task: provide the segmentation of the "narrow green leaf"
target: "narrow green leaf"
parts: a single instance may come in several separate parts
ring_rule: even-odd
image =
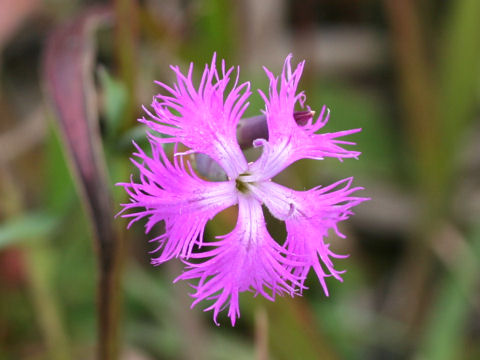
[[[34,238],[38,238],[49,235],[58,224],[58,219],[51,215],[44,213],[32,213],[24,215],[8,220],[0,225],[0,249],[1,249],[9,245],[19,243]]]
[[[127,110],[129,102],[128,95],[128,90],[123,82],[111,76],[106,69],[102,67],[98,72],[103,95],[103,110],[106,122],[106,134],[109,139],[113,138],[118,134],[123,122],[125,113]]]
[[[45,191],[43,193],[43,207],[49,212],[57,214],[60,218],[66,214],[66,210],[71,206],[74,201],[78,202],[79,200],[74,188],[73,178],[68,168],[66,155],[62,146],[59,133],[55,127],[51,125],[48,130],[48,136],[46,140],[44,174],[47,179]]]
[[[478,35],[480,34],[480,2],[476,0],[460,0],[451,3],[452,8],[448,13],[450,17],[447,22],[446,42],[443,49],[441,69],[441,94],[440,105],[442,109],[439,114],[443,114],[444,127],[444,135],[454,143],[459,140],[458,135],[461,135],[472,116],[472,112],[478,87],[478,77],[480,73],[480,43]]]
[[[478,35],[480,31],[480,0],[461,0],[452,2],[450,11],[445,12],[449,15],[446,26],[445,42],[441,52],[439,97],[438,106],[442,132],[442,156],[436,157],[440,174],[436,174],[440,183],[437,193],[447,193],[454,178],[455,169],[458,164],[455,160],[457,153],[457,149],[461,149],[460,145],[468,127],[472,124],[474,119],[473,114],[476,102],[476,97],[479,86],[478,79],[480,72],[480,43]]]
[[[468,315],[472,310],[470,299],[474,299],[475,289],[479,279],[480,249],[480,226],[478,223],[470,236],[469,247],[463,248],[455,265],[443,280],[435,303],[431,310],[429,321],[428,321],[426,334],[421,348],[422,358],[429,359],[444,360],[462,358],[460,355],[465,337],[466,326],[468,319]]]

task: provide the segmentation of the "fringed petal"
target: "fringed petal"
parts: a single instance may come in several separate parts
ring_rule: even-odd
[[[338,230],[338,223],[349,218],[353,213],[350,209],[368,199],[351,195],[355,192],[363,188],[359,187],[352,187],[353,178],[347,178],[326,187],[317,187],[307,191],[295,191],[271,182],[263,182],[251,188],[256,198],[261,198],[271,213],[276,217],[286,222],[287,236],[284,246],[288,254],[294,254],[295,258],[305,259],[305,263],[298,265],[288,265],[287,269],[297,277],[301,279],[302,285],[312,266],[327,296],[328,294],[325,278],[331,276],[341,281],[341,271],[336,271],[331,258],[342,258],[346,256],[336,254],[329,249],[329,244],[325,242],[329,232],[332,228],[339,236],[344,237]]]
[[[169,137],[155,137],[159,143],[175,143],[179,142],[190,148],[192,152],[198,152],[206,154],[219,163],[231,179],[246,170],[247,163],[236,140],[236,130],[237,124],[249,104],[247,100],[251,93],[249,82],[238,84],[238,69],[233,85],[229,83],[235,68],[226,69],[222,60],[221,71],[217,71],[215,54],[210,66],[206,66],[198,89],[193,84],[193,64],[190,65],[187,75],[182,74],[178,66],[171,66],[176,75],[176,83],[173,87],[157,82],[167,94],[160,94],[155,97],[152,104],[153,111],[144,108],[148,116],[138,120],[148,126],[153,130]]]
[[[131,218],[129,225],[143,218],[148,218],[145,226],[147,234],[156,224],[163,221],[165,225],[165,233],[151,240],[158,242],[158,248],[154,252],[160,251],[160,256],[152,260],[153,264],[157,265],[174,257],[188,258],[195,244],[201,244],[206,223],[219,212],[235,204],[237,200],[234,182],[208,182],[201,179],[194,173],[189,163],[185,163],[182,156],[176,156],[172,163],[167,157],[160,144],[152,143],[152,157],[148,156],[140,147],[135,144],[137,150],[132,161],[140,171],[140,181],[117,184],[124,187],[130,198],[130,203],[123,204],[122,217]]]
[[[298,64],[296,68],[292,73],[291,62],[291,53],[286,59],[281,76],[276,78],[268,69],[264,69],[270,81],[268,96],[259,91],[266,104],[265,112],[268,126],[268,141],[261,139],[254,141],[254,146],[263,146],[262,156],[249,168],[256,175],[251,179],[255,181],[266,180],[271,178],[293,163],[303,158],[316,159],[322,159],[326,157],[335,157],[341,160],[345,158],[357,158],[361,152],[344,149],[341,145],[355,145],[355,143],[343,140],[339,138],[361,131],[361,129],[354,129],[332,133],[316,134],[329,120],[329,110],[324,106],[316,121],[311,120],[302,125],[297,124],[294,117],[295,106],[298,101],[303,108],[305,100],[304,92],[297,93],[297,89],[304,66],[304,61]]]
[[[250,291],[259,294],[272,301],[279,295],[287,294],[292,296],[299,292],[295,289],[302,286],[297,277],[293,276],[287,269],[302,265],[301,259],[292,255],[287,258],[286,253],[271,237],[266,228],[261,205],[256,199],[250,196],[239,195],[239,215],[237,224],[234,230],[229,234],[219,237],[219,241],[209,244],[213,249],[203,253],[199,253],[191,256],[205,261],[198,263],[188,263],[186,271],[176,280],[183,280],[198,279],[198,283],[193,287],[197,290],[192,296],[194,300],[192,307],[204,300],[214,300],[213,304],[204,310],[213,310],[214,321],[218,325],[217,317],[220,311],[227,307],[232,326],[240,315],[238,299],[239,292]]]

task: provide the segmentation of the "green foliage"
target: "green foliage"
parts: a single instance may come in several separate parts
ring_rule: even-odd
[[[9,219],[0,225],[0,250],[5,247],[28,241],[35,240],[39,241],[39,238],[49,236],[54,229],[58,226],[58,218],[50,214],[38,212],[38,213],[23,214],[17,217]]]
[[[440,71],[439,105],[440,123],[442,130],[442,144],[447,151],[439,159],[445,183],[442,196],[449,199],[451,195],[452,183],[459,165],[455,161],[461,141],[471,126],[472,113],[478,102],[478,76],[480,72],[480,42],[478,38],[480,31],[480,2],[473,0],[463,0],[452,3],[446,21],[445,45],[441,52],[442,56]],[[465,340],[468,315],[472,310],[472,304],[476,302],[474,298],[475,285],[478,281],[480,258],[480,228],[475,223],[470,232],[467,243],[458,250],[458,260],[447,270],[440,284],[437,295],[430,313],[422,347],[422,355],[428,359],[449,359],[461,357]]]
[[[197,64],[210,63],[212,54],[216,51],[218,58],[230,59],[235,52],[237,39],[240,35],[235,28],[235,21],[233,7],[236,6],[235,1],[227,0],[202,0],[197,3],[198,16],[191,25],[191,38],[184,50],[186,54],[186,58],[194,60]]]
[[[439,287],[435,302],[429,313],[429,319],[425,333],[422,351],[422,355],[427,359],[433,359],[446,360],[456,358],[463,353],[466,336],[466,331],[469,318],[468,314],[474,310],[476,303],[475,296],[476,286],[480,278],[479,274],[480,254],[480,227],[477,223],[466,243],[460,243],[456,258],[462,260],[453,264],[451,268],[447,268]]]
[[[348,85],[335,84],[328,81],[318,81],[319,85],[309,97],[309,104],[317,104],[315,109],[319,114],[322,105],[326,105],[330,110],[330,121],[322,131],[331,132],[349,129],[361,128],[362,132],[348,136],[348,140],[357,143],[357,147],[363,151],[359,161],[347,160],[341,164],[333,159],[327,159],[329,170],[339,172],[344,176],[354,173],[358,175],[388,178],[392,179],[398,176],[399,145],[385,108],[380,97],[373,94],[367,94]]]
[[[108,141],[116,140],[122,127],[122,122],[124,119],[124,115],[128,106],[128,91],[123,82],[111,76],[106,69],[102,67],[98,72],[99,75],[103,98],[103,112],[105,119],[105,132]]]

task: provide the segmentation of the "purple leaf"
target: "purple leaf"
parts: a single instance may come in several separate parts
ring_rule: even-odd
[[[93,80],[94,43],[91,35],[98,25],[112,21],[112,11],[107,7],[93,7],[53,31],[47,42],[44,58],[43,72],[46,92],[56,114],[56,120],[70,158],[71,168],[76,176],[77,184],[87,210],[90,216],[94,238],[99,258],[99,291],[98,295],[99,317],[99,359],[115,359],[116,347],[116,323],[117,313],[116,298],[118,275],[116,271],[120,256],[119,238],[113,225],[113,216],[114,212],[101,141],[95,101],[96,97]]]

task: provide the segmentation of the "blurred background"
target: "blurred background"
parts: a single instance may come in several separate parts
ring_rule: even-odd
[[[104,348],[98,356],[108,359],[154,359],[480,359],[480,295],[479,288],[480,242],[480,35],[480,1],[474,0],[355,0],[260,0],[138,0],[92,1],[29,0],[0,0],[0,359],[93,359],[99,336]],[[173,82],[169,64],[178,64],[184,69],[194,60],[197,78],[214,51],[230,65],[241,65],[241,81],[251,81],[253,88],[265,89],[267,84],[262,65],[278,73],[287,54],[293,52],[295,63],[307,59],[300,88],[306,91],[308,104],[315,110],[325,104],[333,111],[327,132],[362,127],[363,131],[350,137],[362,155],[359,160],[302,161],[291,166],[277,181],[299,190],[351,176],[372,200],[355,208],[356,215],[340,226],[348,239],[338,239],[332,233],[328,240],[336,252],[350,254],[349,259],[336,259],[336,269],[347,269],[343,284],[329,278],[330,297],[326,298],[313,273],[307,282],[309,288],[301,298],[279,298],[274,304],[246,293],[241,295],[241,318],[233,329],[224,313],[215,327],[211,313],[202,313],[203,304],[190,311],[189,285],[171,282],[181,271],[181,264],[173,261],[156,268],[149,265],[151,245],[140,221],[127,232],[125,221],[113,218],[127,197],[114,183],[126,181],[134,170],[128,159],[132,151],[131,138],[145,146],[145,133],[135,120],[159,89],[152,81]],[[206,238],[228,232],[234,225],[236,213],[226,211],[207,227]],[[247,116],[257,115],[264,106],[259,96],[253,93]],[[278,240],[286,235],[281,224],[270,217],[268,227]]]

